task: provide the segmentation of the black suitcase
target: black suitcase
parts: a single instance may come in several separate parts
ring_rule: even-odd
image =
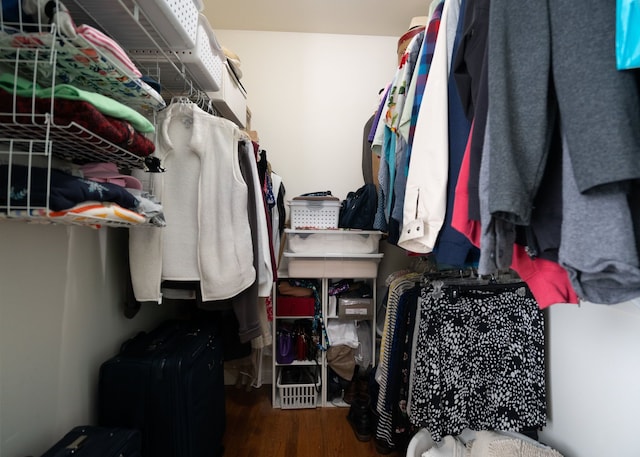
[[[76,426],[40,457],[66,457],[70,456],[81,457],[141,457],[141,437],[138,430],[92,426]]]
[[[217,327],[211,322],[168,321],[149,333],[141,333],[124,344],[119,354],[103,363],[100,368],[99,383],[98,418],[99,425],[133,428],[142,431],[142,457],[215,457],[223,454],[222,439],[226,423],[222,348],[217,338]]]

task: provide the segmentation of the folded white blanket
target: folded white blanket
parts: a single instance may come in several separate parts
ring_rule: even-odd
[[[522,437],[522,439],[492,431],[478,431],[475,439],[471,444],[471,448],[470,457],[563,457],[558,451],[544,445]]]
[[[407,451],[407,457],[563,457],[561,453],[545,445],[518,433],[507,432],[481,431],[476,432],[471,430],[466,433],[455,437],[449,435],[444,437],[442,441],[438,443],[432,441],[429,433],[426,429],[422,429],[416,435],[409,445]]]

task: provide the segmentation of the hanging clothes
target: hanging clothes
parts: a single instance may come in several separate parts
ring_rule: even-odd
[[[611,183],[640,178],[640,133],[637,127],[640,123],[639,90],[633,73],[616,70],[615,53],[610,49],[615,39],[615,4],[610,2],[592,2],[584,8],[576,9],[574,3],[568,0],[543,2],[539,4],[524,3],[518,6],[504,0],[492,0],[490,10],[489,58],[488,62],[491,132],[490,150],[492,155],[490,211],[492,215],[523,225],[529,224],[533,199],[539,186],[548,152],[548,143],[557,115],[563,120],[562,134],[566,135],[579,192],[598,192]]]
[[[433,250],[436,240],[445,218],[448,168],[448,127],[446,122],[448,109],[447,87],[460,6],[460,0],[445,1],[433,57],[418,117],[408,174],[405,195],[402,232],[397,245],[414,253],[429,253]]]
[[[256,309],[261,331],[261,335],[251,338],[252,348],[257,349],[270,345],[272,341],[271,327],[265,298],[270,296],[274,278],[273,276],[270,249],[271,243],[265,209],[264,199],[255,158],[253,145],[246,140],[239,143],[239,163],[243,178],[248,185],[248,209],[249,223],[252,237],[253,255],[253,265],[256,272],[256,280],[247,288],[232,298],[230,301],[237,317],[244,323],[252,320]],[[203,302],[200,306],[207,307],[207,303]],[[212,306],[216,306],[216,302],[212,302]]]
[[[525,246],[514,244],[513,248],[511,268],[526,282],[541,309],[556,303],[578,303],[578,297],[569,280],[567,272],[558,263],[541,258],[533,258],[528,255]],[[476,246],[480,247],[481,233],[481,221],[471,219],[469,208],[470,193],[469,178],[471,166],[471,160],[472,138],[475,138],[475,122],[473,123],[467,145],[456,187],[452,226],[470,239]]]
[[[627,199],[628,182],[640,178],[640,161],[637,153],[640,148],[640,91],[634,74],[615,70],[615,54],[607,43],[615,41],[615,3],[596,2],[578,11],[569,1],[545,2],[540,5],[522,5],[517,7],[501,0],[491,2],[488,71],[489,95],[492,102],[487,131],[491,139],[482,156],[490,155],[488,177],[488,218],[528,226],[532,220],[533,200],[537,194],[549,155],[552,130],[559,124],[563,154],[570,153],[570,161],[563,162],[563,222],[560,252],[567,257],[559,262],[569,269],[572,284],[582,298],[600,303],[611,304],[639,296],[640,290],[637,241]],[[586,229],[585,222],[594,218],[594,212],[585,210],[606,199],[624,210],[609,218],[603,217]],[[492,230],[488,235],[498,251],[504,251],[503,233]],[[596,244],[587,243],[583,254],[574,254],[585,239],[585,232]],[[613,244],[603,242],[615,233],[619,235]],[[592,253],[597,246],[603,246],[606,252]],[[497,225],[490,221],[485,226]],[[589,54],[589,63],[583,58]],[[584,94],[589,94],[586,104]]]
[[[487,48],[490,0],[476,0],[467,2],[464,15],[464,34],[457,53],[454,58],[454,63],[452,69],[462,104],[468,119],[475,124],[474,134],[471,138],[470,171],[468,186],[469,192],[468,216],[470,220],[480,220],[478,180],[488,107],[487,58],[488,53]]]
[[[162,203],[168,225],[163,229],[153,228],[130,231],[129,246],[131,277],[136,300],[161,302],[161,281],[198,281],[202,302],[234,298],[258,280],[254,263],[253,242],[249,217],[249,190],[240,170],[239,144],[250,140],[231,122],[205,112],[193,103],[177,102],[158,114],[158,134],[156,154],[168,171],[162,173],[136,174]],[[261,335],[257,306],[255,301],[238,313],[241,341],[246,341]]]
[[[408,172],[419,109],[421,104],[438,33],[443,6],[443,2],[439,1],[435,7],[428,24],[419,53],[418,60],[413,73],[402,116],[399,122],[398,130],[399,136],[404,139],[400,144],[407,143],[399,157],[396,180],[394,189],[395,199],[391,216],[393,232],[389,234],[387,241],[397,245],[402,228],[405,194]]]
[[[409,137],[409,127],[412,107],[416,96],[416,81],[417,73],[416,68],[422,55],[421,51],[425,45],[425,30],[416,35],[409,44],[402,59],[404,63],[403,72],[401,76],[404,94],[394,108],[396,117],[389,131],[385,131],[387,135],[395,135],[395,151],[389,156],[394,158],[395,166],[393,179],[390,183],[392,190],[390,194],[391,201],[387,202],[388,212],[387,217],[389,224],[387,243],[397,244],[401,230],[403,209],[410,150]]]
[[[560,263],[568,272],[571,282],[581,297],[594,303],[609,304],[620,303],[640,296],[640,262],[634,229],[640,227],[637,208],[634,212],[630,206],[630,199],[637,199],[640,194],[637,185],[633,187],[621,185],[618,189],[610,187],[608,192],[603,191],[585,194],[580,193],[571,158],[572,151],[567,139],[564,135],[563,140],[563,198],[564,208],[562,230],[562,243],[560,249]],[[584,230],[584,214],[598,215],[589,222],[589,231]]]
[[[448,101],[448,129],[449,135],[448,168],[445,218],[433,249],[433,253],[438,263],[442,265],[460,266],[475,265],[479,259],[480,251],[462,234],[452,227],[453,208],[455,199],[455,190],[461,165],[470,131],[470,123],[466,116],[455,81],[452,62],[452,68],[450,72],[447,89]],[[459,48],[463,37],[464,29],[464,14],[468,0],[461,0],[460,11],[453,49],[454,56]]]
[[[406,449],[414,430],[410,422],[406,407],[409,393],[409,379],[414,340],[413,335],[420,292],[420,284],[404,279],[403,283],[408,288],[398,296],[397,304],[394,306],[393,331],[387,335],[387,345],[389,349],[387,353],[387,370],[384,389],[380,388],[377,406],[379,416],[376,429],[376,440],[388,449]],[[400,286],[401,282],[395,285]]]
[[[424,39],[425,33],[425,26],[420,26],[412,29],[401,37],[398,45],[399,57],[399,64],[382,105],[371,147],[373,154],[380,158],[380,165],[378,173],[379,192],[375,228],[389,232],[388,242],[395,244],[398,238],[400,221],[397,216],[394,220],[392,216],[395,207],[399,202],[394,191],[399,188],[403,192],[405,179],[404,166],[404,157],[406,156],[407,140],[399,130],[407,111],[405,107],[413,103],[415,93],[412,89],[411,84]],[[401,182],[395,182],[398,177]]]
[[[273,251],[276,255],[275,261],[276,263],[276,267],[275,271],[277,272],[277,266],[279,263],[279,254],[281,251],[281,243],[285,225],[286,216],[284,203],[285,189],[283,182],[282,177],[275,172],[271,172],[271,179],[273,186],[274,195],[276,203],[274,207],[270,209],[271,227],[271,240]]]

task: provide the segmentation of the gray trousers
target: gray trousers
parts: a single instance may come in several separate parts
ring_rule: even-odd
[[[579,3],[571,0],[492,0],[490,7],[489,57],[488,62],[490,145],[489,211],[493,216],[527,226],[530,221],[532,204],[544,172],[553,126],[559,115],[578,190],[590,193],[607,192],[606,187],[622,181],[640,178],[640,99],[638,86],[634,73],[616,70],[615,55],[615,2],[610,0],[585,0]]]
[[[637,200],[639,196],[638,187],[625,183],[616,186],[612,185],[596,193],[581,194],[571,166],[571,151],[566,138],[563,138],[563,218],[561,234],[562,240],[559,251],[559,262],[567,271],[571,282],[579,297],[588,301],[601,304],[614,304],[640,297],[640,263],[634,229],[640,227],[637,210],[632,210],[630,200]]]

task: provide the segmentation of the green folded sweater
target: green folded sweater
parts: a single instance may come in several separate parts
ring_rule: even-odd
[[[16,78],[10,73],[0,74],[0,88],[19,96],[30,97],[34,95],[39,98],[58,98],[84,101],[92,105],[103,114],[119,119],[128,121],[133,127],[136,130],[143,133],[150,133],[155,131],[154,125],[145,117],[135,110],[109,97],[96,93],[83,90],[68,84],[58,84],[51,88],[43,88],[20,76]]]

